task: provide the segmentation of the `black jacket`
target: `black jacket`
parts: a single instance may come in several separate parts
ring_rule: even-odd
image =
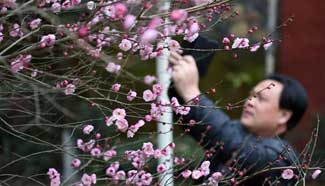
[[[297,154],[288,142],[280,138],[268,138],[258,139],[247,131],[238,120],[232,120],[223,112],[219,109],[212,109],[216,106],[207,97],[202,95],[199,100],[198,106],[192,107],[190,113],[183,118],[183,123],[188,123],[191,118],[199,122],[192,127],[188,126],[183,126],[191,131],[189,133],[209,152],[213,155],[209,160],[211,161],[210,170],[211,168],[211,174],[218,171],[222,171],[224,175],[228,175],[234,174],[238,181],[244,177],[238,175],[239,171],[230,170],[229,167],[232,167],[244,172],[244,176],[248,176],[271,167],[281,167],[299,164],[299,158]],[[268,171],[254,176],[241,183],[241,185],[268,185],[265,181],[266,178],[272,181],[279,179],[280,183],[277,185],[293,185],[296,181],[294,178],[288,181],[281,179],[282,169],[275,171]],[[185,53],[193,56],[196,60],[201,78],[206,72],[209,64],[214,54],[213,52],[200,52],[190,51]],[[182,44],[184,48],[218,48],[217,43],[206,39],[200,36],[195,42]],[[181,104],[183,102],[171,85],[169,92],[169,97],[177,97]],[[219,183],[219,185],[232,185],[228,182],[226,183]],[[299,171],[294,172],[299,176]]]

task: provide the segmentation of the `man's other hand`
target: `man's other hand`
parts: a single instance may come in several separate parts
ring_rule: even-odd
[[[169,57],[168,59],[170,63],[172,70],[172,79],[174,83],[174,86],[179,95],[183,98],[185,102],[187,102],[199,95],[200,95],[199,84],[199,78],[198,71],[195,60],[192,56],[186,55],[187,56],[182,56],[175,52],[171,52]]]

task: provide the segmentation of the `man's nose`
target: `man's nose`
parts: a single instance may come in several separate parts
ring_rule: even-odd
[[[245,106],[248,107],[254,107],[254,103],[256,98],[254,96],[250,96],[247,100]]]

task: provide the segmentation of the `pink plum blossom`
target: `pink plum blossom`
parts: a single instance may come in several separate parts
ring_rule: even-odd
[[[150,90],[148,90],[148,89],[144,91],[143,94],[143,98],[145,102],[149,102],[155,100],[156,99],[156,95]]]
[[[152,116],[150,115],[145,115],[145,119],[148,123],[149,122],[152,120]]]
[[[127,138],[133,138],[135,134],[138,130],[139,128],[137,126],[133,125],[131,126],[130,126],[127,132]]]
[[[128,10],[126,5],[125,5],[122,3],[116,3],[114,7],[115,12],[115,16],[118,18],[122,19],[126,14]]]
[[[105,68],[108,72],[113,73],[118,73],[120,70],[121,66],[116,64],[112,62],[109,62],[106,66]]]
[[[230,39],[228,37],[224,37],[222,43],[225,44],[229,44],[230,43]]]
[[[48,173],[47,171],[47,175],[48,175],[50,179],[54,179],[56,177],[60,175],[58,171],[54,168],[49,168]]]
[[[318,169],[316,170],[312,173],[312,179],[316,179],[321,173],[322,171]]]
[[[121,170],[117,172],[116,173],[114,179],[117,180],[125,180],[126,179],[126,175],[125,171]]]
[[[76,86],[73,84],[68,84],[65,88],[64,92],[66,96],[67,95],[71,95],[75,92]]]
[[[77,147],[83,151],[85,152],[89,152],[94,146],[95,144],[95,140],[92,139],[85,143],[84,143],[82,139],[77,139]]]
[[[142,147],[142,149],[146,156],[150,157],[150,156],[154,155],[154,153],[153,144],[149,142],[145,143],[144,143]]]
[[[184,164],[185,160],[185,158],[183,158],[176,157],[174,158],[174,162],[176,165],[180,165]]]
[[[89,134],[93,131],[94,127],[93,125],[86,125],[83,129],[83,133],[88,135]]]
[[[105,118],[105,122],[108,127],[112,125],[115,120],[116,119],[112,116],[110,117],[106,116]]]
[[[25,67],[30,63],[32,56],[30,55],[19,55],[19,56],[10,62],[11,67],[11,71],[14,73],[16,73],[24,69],[24,67]]]
[[[56,3],[58,2],[54,3],[53,3],[51,7],[51,11],[54,13],[57,13],[61,11],[61,7],[60,3]]]
[[[281,175],[282,178],[288,180],[292,179],[294,177],[294,173],[292,169],[287,169],[283,170],[283,171]]]
[[[160,17],[156,17],[152,18],[147,27],[151,29],[154,29],[159,26],[164,22]]]
[[[136,16],[132,15],[133,14],[130,14],[126,15],[122,24],[122,25],[124,29],[128,29],[133,25],[134,25],[136,20]]]
[[[156,169],[157,172],[160,173],[164,173],[167,169],[165,165],[163,164],[159,164]]]
[[[38,28],[42,20],[39,18],[33,20],[29,23],[29,27],[34,30],[34,29]]]
[[[1,2],[2,6],[13,9],[17,7],[17,5],[16,0],[3,0],[2,4]]]
[[[132,101],[135,97],[136,99],[137,93],[135,91],[130,90],[127,95],[127,100],[130,101]]]
[[[168,48],[170,51],[181,52],[181,48],[180,50],[181,47],[178,41],[174,40],[170,40],[168,43]]]
[[[123,39],[119,45],[119,48],[124,51],[127,51],[131,49],[132,45],[131,41],[127,39]]]
[[[22,37],[23,35],[23,33],[19,24],[15,23],[14,22],[13,27],[9,34],[11,37]]]
[[[101,150],[100,149],[96,147],[97,148],[93,148],[90,153],[91,153],[92,156],[98,158],[101,156]]]
[[[50,168],[47,173],[48,177],[49,175],[50,181],[50,186],[59,186],[60,184],[60,174],[56,169],[52,168]]]
[[[250,52],[255,52],[260,48],[260,44],[256,44],[251,47],[250,48]]]
[[[210,161],[206,161],[202,162],[202,163],[200,167],[201,172],[203,176],[206,176],[210,174],[210,170],[209,165],[210,167]]]
[[[113,113],[113,118],[117,120],[121,120],[125,118],[126,114],[126,113],[125,109],[117,108],[115,110],[114,108],[112,115]]]
[[[81,165],[81,161],[78,159],[73,159],[71,163],[71,165],[73,168],[77,168]]]
[[[158,36],[158,32],[159,33],[157,30],[153,29],[146,29],[148,30],[144,31],[144,33],[140,35],[140,43],[147,44],[145,43],[150,43],[154,41],[155,41]]]
[[[153,51],[153,46],[150,44],[146,44],[140,49],[139,53],[142,61],[143,60],[147,60],[149,59],[151,54]]]
[[[153,92],[156,96],[160,96],[163,90],[162,85],[158,83],[156,84],[155,84],[151,87],[153,87]]]
[[[154,152],[154,158],[157,159],[161,157],[162,155],[161,150],[159,149],[155,149]]]
[[[212,185],[218,185],[218,182],[221,177],[222,177],[222,173],[218,172],[214,172],[216,173],[213,173],[209,179],[207,180],[209,180],[209,184]]]
[[[41,47],[42,45],[43,43],[44,47],[48,46],[49,47],[53,46],[55,44],[56,36],[53,34],[47,34],[49,35],[42,36],[40,43],[41,41]]]
[[[112,167],[108,167],[106,170],[106,175],[111,176],[111,177],[115,176],[116,172],[116,170]]]
[[[175,9],[177,10],[173,10],[170,14],[170,19],[173,21],[177,22],[179,24],[186,20],[186,19],[188,15],[187,11],[183,9]]]
[[[192,172],[193,171],[187,170],[186,170],[182,172],[182,176],[185,178],[189,178],[191,176]]]
[[[81,179],[82,184],[85,186],[91,186],[92,184],[96,184],[96,174],[93,174],[89,175],[86,173],[84,173]]]
[[[127,120],[123,118],[123,119],[118,120],[116,121],[116,125],[119,131],[120,130],[122,132],[126,132],[128,128],[128,121]]]
[[[112,85],[112,89],[114,92],[118,92],[120,90],[121,84],[116,83]]]
[[[106,162],[107,161],[111,159],[118,154],[117,153],[115,150],[109,150],[105,152],[104,151],[103,158]]]
[[[157,80],[156,76],[150,75],[146,75],[144,78],[144,83],[149,84],[151,84]]]
[[[199,170],[193,170],[192,173],[192,179],[198,180],[196,179],[198,179],[202,176],[202,172]]]
[[[267,41],[264,45],[263,43],[263,48],[266,50],[272,46],[273,42],[271,40],[267,40]]]
[[[244,48],[249,47],[249,40],[246,38],[236,38],[233,43],[232,48],[233,49],[240,48]]]

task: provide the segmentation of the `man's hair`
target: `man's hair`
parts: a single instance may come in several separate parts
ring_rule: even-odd
[[[304,114],[306,110],[307,106],[308,98],[307,94],[303,86],[296,80],[292,78],[282,74],[272,74],[266,77],[266,79],[273,80],[279,82],[283,85],[283,89],[280,96],[280,100],[279,105],[281,109],[286,109],[292,112],[292,116],[290,118],[287,123],[287,129],[289,130],[295,127],[298,123]]]

